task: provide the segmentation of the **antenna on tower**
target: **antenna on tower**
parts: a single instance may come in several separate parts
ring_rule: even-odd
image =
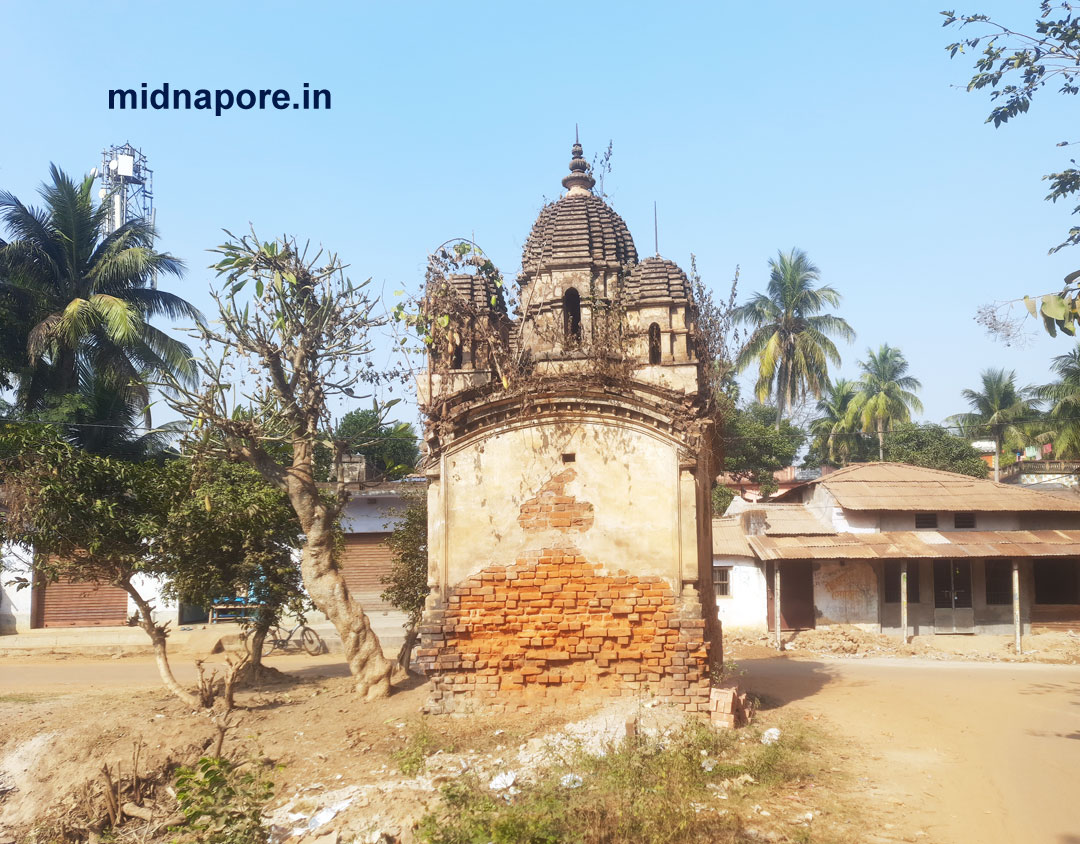
[[[111,206],[106,222],[106,234],[111,234],[130,221],[141,218],[153,226],[156,217],[153,201],[152,171],[148,168],[146,155],[131,145],[126,143],[105,149],[102,154],[102,164],[98,176],[102,181],[102,186],[99,190],[99,199]],[[157,279],[154,273],[152,284],[156,290]]]

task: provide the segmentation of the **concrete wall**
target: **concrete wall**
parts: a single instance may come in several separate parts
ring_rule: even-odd
[[[878,576],[871,563],[865,561],[813,562],[813,578],[816,621],[818,626],[827,626],[835,624],[852,625],[871,631],[878,630]]]
[[[755,560],[743,558],[719,558],[714,558],[714,565],[730,567],[729,584],[730,596],[716,598],[718,616],[725,630],[733,628],[767,629],[767,588],[763,567]]]
[[[29,562],[30,556],[28,551],[9,545],[5,545],[0,548],[0,635],[22,632],[30,628],[31,594],[30,588],[18,589],[15,581],[19,578],[30,578]]]
[[[341,517],[342,530],[346,533],[383,533],[392,531],[403,514],[405,507],[400,496],[396,494],[387,494],[381,490],[365,496],[363,492],[353,495],[346,505]]]
[[[1000,530],[1020,530],[1020,515],[1016,513],[979,512],[975,514],[976,528],[959,530],[991,531]],[[911,512],[889,512],[879,514],[880,531],[915,531],[915,514]],[[944,532],[956,531],[954,524],[955,511],[937,512],[937,530]]]

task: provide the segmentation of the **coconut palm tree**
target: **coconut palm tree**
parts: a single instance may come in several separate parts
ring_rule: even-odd
[[[1076,345],[1069,353],[1052,358],[1050,370],[1057,376],[1057,381],[1033,388],[1032,396],[1049,403],[1049,411],[1045,420],[1049,429],[1044,435],[1052,439],[1055,454],[1060,457],[1075,457],[1080,455],[1080,345]]]
[[[884,433],[897,423],[910,421],[912,411],[921,412],[923,407],[915,393],[921,386],[920,382],[907,374],[909,364],[900,350],[883,343],[875,353],[873,349],[867,349],[867,360],[858,362],[861,372],[856,394],[849,408],[850,420],[860,426],[863,431],[876,433],[879,447],[879,460],[884,460]]]
[[[52,164],[50,182],[41,187],[42,209],[26,205],[9,192],[0,192],[0,217],[6,225],[11,240],[0,239],[0,291],[34,313],[25,341],[28,365],[18,375],[17,403],[24,412],[42,408],[48,400],[78,392],[81,385],[111,385],[145,408],[148,403],[147,379],[165,373],[193,379],[195,370],[188,347],[148,323],[154,317],[202,319],[197,309],[183,299],[153,286],[157,275],[179,276],[184,268],[178,259],[154,249],[155,231],[147,220],[134,220],[109,233],[106,227],[110,204],[93,202],[91,177],[78,183]]]
[[[854,332],[845,320],[832,314],[821,313],[827,306],[838,307],[841,295],[831,286],[814,286],[820,277],[820,272],[803,250],[793,249],[789,253],[779,252],[776,259],[769,259],[770,275],[766,293],[757,293],[746,303],[734,309],[733,320],[751,327],[751,334],[736,361],[736,371],[743,371],[756,361],[758,368],[758,379],[755,386],[756,397],[763,402],[775,395],[778,428],[786,410],[808,394],[819,398],[829,382],[828,364],[840,365],[840,356],[831,337],[838,336],[850,342],[854,337]]]
[[[971,408],[971,412],[951,416],[946,421],[958,424],[965,435],[972,437],[991,437],[995,442],[994,463],[994,481],[1000,481],[1000,457],[1003,445],[1007,442],[1014,445],[1021,445],[1029,434],[1022,427],[1030,421],[1037,409],[1032,399],[1033,391],[1031,387],[1017,387],[1015,371],[990,368],[980,374],[981,390],[964,389],[961,394]]]
[[[831,463],[844,464],[849,460],[856,444],[856,426],[850,414],[851,405],[857,395],[858,389],[857,383],[846,379],[839,379],[830,384],[828,389],[818,401],[816,408],[819,415],[810,421],[809,430],[811,435],[817,443],[817,451],[824,454]]]

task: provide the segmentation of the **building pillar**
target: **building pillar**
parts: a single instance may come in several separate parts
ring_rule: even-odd
[[[783,651],[783,646],[781,636],[781,579],[780,564],[777,560],[774,564],[774,612],[775,644],[778,651]]]
[[[908,560],[901,561],[900,576],[900,597],[902,640],[906,645],[908,642],[908,630],[909,626],[908,617]]]
[[[1022,654],[1022,644],[1021,639],[1022,629],[1020,595],[1019,561],[1016,559],[1012,559],[1012,582],[1013,614],[1015,645],[1015,651],[1018,655]]]

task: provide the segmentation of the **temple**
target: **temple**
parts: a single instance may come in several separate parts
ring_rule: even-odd
[[[511,314],[496,275],[480,271],[429,277],[426,304],[435,336],[419,388],[428,448],[429,587],[418,659],[432,681],[431,711],[526,705],[535,698],[590,689],[613,695],[650,694],[696,711],[709,709],[710,671],[722,658],[720,632],[712,589],[710,488],[714,472],[712,424],[702,389],[702,364],[696,353],[694,309],[690,281],[678,265],[657,255],[641,260],[624,220],[597,194],[580,144],[575,143],[562,197],[542,209],[526,241]]]

